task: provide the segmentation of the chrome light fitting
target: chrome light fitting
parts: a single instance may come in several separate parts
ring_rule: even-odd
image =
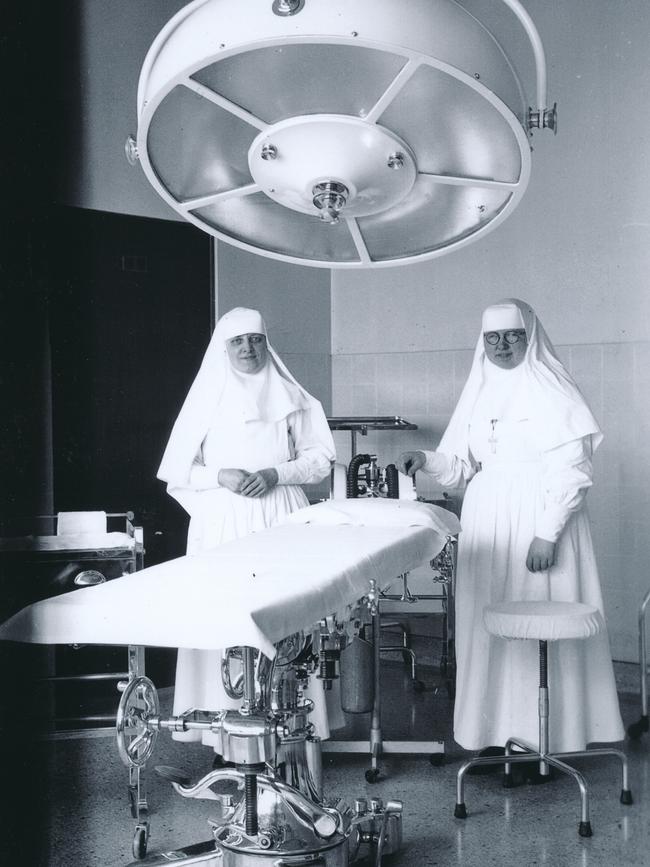
[[[350,192],[344,184],[329,181],[320,183],[315,185],[312,191],[313,195],[313,204],[321,211],[320,218],[322,221],[333,225],[338,223],[340,213],[347,201]]]
[[[129,140],[125,149],[130,163],[138,160],[155,190],[184,218],[220,239],[249,251],[298,264],[335,268],[384,267],[431,259],[483,237],[512,213],[526,191],[531,169],[530,138],[534,129],[556,129],[556,110],[547,106],[545,54],[537,30],[519,0],[484,0],[504,3],[518,19],[532,49],[536,73],[536,99],[531,106],[505,50],[486,26],[454,0],[248,0],[193,0],[167,23],[149,50],[139,78],[137,140]]]

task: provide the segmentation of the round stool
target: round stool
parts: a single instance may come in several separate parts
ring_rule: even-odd
[[[455,818],[466,818],[467,812],[464,800],[464,776],[469,769],[480,765],[504,764],[504,787],[512,787],[511,765],[537,759],[541,778],[549,777],[551,766],[573,777],[579,786],[581,801],[581,818],[578,829],[580,836],[587,837],[592,835],[589,813],[589,795],[585,777],[563,759],[599,755],[613,755],[622,763],[622,779],[621,804],[632,804],[632,797],[628,784],[628,767],[626,755],[620,750],[606,748],[549,754],[548,642],[570,639],[587,639],[604,629],[604,622],[599,609],[583,603],[543,601],[526,601],[522,602],[505,602],[484,608],[484,624],[490,634],[504,639],[535,640],[539,642],[539,699],[538,703],[539,739],[537,748],[512,735],[505,744],[505,756],[478,757],[462,763],[457,776],[457,798],[455,810]],[[512,747],[517,747],[521,752],[513,753]]]

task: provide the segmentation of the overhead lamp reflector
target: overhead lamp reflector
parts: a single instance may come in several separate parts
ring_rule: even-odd
[[[537,102],[529,108],[520,82],[502,46],[477,19],[452,0],[195,0],[173,17],[153,43],[144,63],[139,82],[137,144],[127,143],[127,157],[136,154],[153,188],[183,217],[218,238],[252,252],[304,265],[335,268],[384,267],[433,258],[482,237],[512,213],[526,189],[531,172],[530,135],[532,127],[555,127],[555,111],[546,108],[544,55],[537,32],[518,0],[503,0],[519,18],[534,51],[537,74]]]

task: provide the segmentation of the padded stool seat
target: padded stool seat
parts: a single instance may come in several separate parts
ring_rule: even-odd
[[[508,738],[505,745],[505,755],[482,755],[464,762],[457,773],[457,797],[454,816],[460,819],[468,817],[464,797],[464,777],[469,770],[478,766],[504,764],[504,787],[512,787],[513,783],[512,766],[533,761],[538,764],[540,782],[549,779],[551,768],[573,777],[578,784],[581,802],[581,814],[578,832],[581,837],[592,836],[589,809],[589,797],[587,783],[583,775],[568,763],[567,759],[598,756],[613,756],[621,762],[622,776],[621,804],[632,804],[632,797],[628,783],[628,760],[622,751],[610,748],[602,748],[556,753],[549,752],[549,723],[548,642],[572,639],[588,639],[606,628],[601,612],[593,606],[574,602],[534,601],[514,601],[490,605],[484,609],[483,618],[486,630],[495,637],[508,640],[536,640],[539,647],[538,719],[539,723],[539,737],[537,746],[530,744],[515,736]]]
[[[488,606],[484,610],[484,623],[487,631],[496,636],[507,639],[538,640],[550,641],[566,639],[581,639],[591,637],[605,628],[601,613],[597,608],[583,603],[546,601],[522,601],[518,602],[506,602]]]

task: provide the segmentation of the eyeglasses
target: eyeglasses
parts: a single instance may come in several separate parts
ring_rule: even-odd
[[[519,340],[527,338],[525,329],[520,329],[518,330],[509,330],[500,332],[496,331],[485,332],[483,336],[486,342],[491,345],[496,345],[501,341],[502,337],[505,338],[506,343],[510,345],[516,344]]]

